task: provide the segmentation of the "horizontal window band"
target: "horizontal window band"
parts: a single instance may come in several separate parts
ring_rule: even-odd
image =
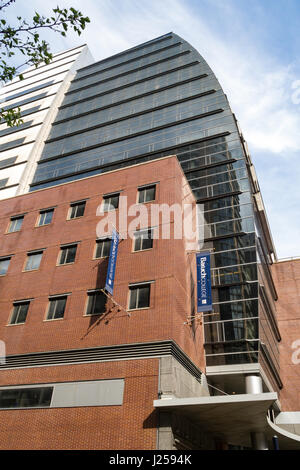
[[[179,99],[168,103],[164,105],[154,106],[156,107],[151,108],[128,115],[121,117],[115,119],[110,121],[107,121],[103,123],[79,130],[61,135],[53,138],[51,138],[45,141],[45,144],[47,144],[61,140],[62,140],[71,136],[82,134],[86,132],[112,125],[116,123],[124,121],[148,114],[153,112],[180,104],[186,102],[191,101],[202,96],[202,93],[188,97]]]
[[[43,121],[40,122],[36,123],[35,123],[28,126],[27,127],[25,126],[21,128],[16,127],[12,130],[14,131],[9,131],[0,135],[0,139],[5,136],[14,134],[18,132],[25,131],[27,131],[37,126],[41,126],[43,123]],[[25,123],[26,125],[26,122]]]
[[[107,71],[112,70],[119,67],[139,60],[148,57],[152,55],[158,54],[162,52],[173,48],[178,46],[182,44],[182,41],[179,41],[175,43],[151,52],[146,53],[136,57],[121,62],[99,70],[99,74],[100,74]],[[95,63],[91,65],[95,66]]]
[[[157,65],[157,61],[153,63],[144,65],[133,70],[126,71],[114,76],[103,79],[81,88],[77,88],[66,93],[66,95],[83,89],[91,87],[117,79],[137,72]],[[136,80],[132,84],[142,83],[142,82],[168,74],[179,70],[187,68],[200,63],[198,59],[194,61],[174,68],[171,68],[165,71],[157,73],[145,78]],[[173,57],[177,58],[182,55],[186,55],[186,52],[180,53],[169,57],[165,59],[161,59],[158,63],[165,62],[163,61],[169,60]],[[99,74],[99,72],[94,72],[94,73],[83,77],[79,79],[73,79],[72,83],[85,78]]]
[[[73,151],[57,155],[47,158],[41,159],[39,162],[40,164],[53,159],[57,159],[72,155],[84,152],[93,149],[102,147],[126,140],[130,140],[130,139],[151,133],[157,131],[168,128],[188,122],[192,122],[194,120],[216,115],[225,111],[222,107],[217,109],[209,112],[203,113],[187,118],[176,121],[173,121],[169,123],[141,131],[142,132],[136,132],[129,135],[126,135],[104,142]]]
[[[31,93],[37,92],[41,92],[39,91],[42,90],[46,88],[63,82],[63,79],[56,82],[46,84],[42,86],[35,90],[27,90],[29,91],[25,93],[15,97],[16,98],[9,98],[2,103],[4,104],[14,99],[22,98]],[[6,110],[6,105],[4,109]],[[60,74],[55,74],[58,75]],[[63,73],[62,71],[61,73]],[[50,76],[49,78],[51,78]]]
[[[20,184],[19,183],[15,183],[17,184],[8,185],[0,188],[0,191],[11,188],[16,187]]]
[[[63,58],[56,60],[55,61],[56,57],[67,53],[65,52],[67,51],[56,54],[53,56],[53,60],[49,63],[51,64],[40,65],[39,64],[38,69],[35,69],[34,67],[30,70],[23,72],[24,77],[27,74],[28,73],[30,73],[36,70],[39,70],[42,68],[46,67],[54,63],[64,59],[65,58]],[[79,53],[79,51],[72,54],[70,54],[70,57]],[[4,84],[3,88],[7,87],[11,84],[9,83],[5,85]],[[24,80],[30,78],[35,75],[33,75],[29,77],[25,77],[24,78]],[[78,47],[77,47],[70,49],[70,51],[72,50],[79,49]],[[82,47],[83,49],[83,46],[80,46],[80,49]],[[67,58],[68,58],[68,56],[64,57]]]
[[[43,100],[49,97],[50,96],[56,95],[58,91],[56,91],[45,96],[36,98],[37,97],[33,96],[32,99],[26,98],[30,100],[24,103],[18,104],[18,102],[16,102],[16,103],[4,108],[4,111],[8,111],[8,110],[17,108],[22,106],[36,101]],[[58,84],[60,84],[64,81],[60,80],[62,81],[58,81],[52,84],[50,84],[44,87],[43,88],[49,88]],[[34,92],[40,92],[42,88],[41,87],[39,90],[35,90]]]
[[[94,82],[84,86],[69,91],[64,94],[68,96],[81,91],[87,89],[124,77],[155,66],[160,64],[182,56],[187,54],[191,51],[183,51],[183,52],[170,56],[136,68],[136,69],[129,70],[113,76],[100,80]],[[108,89],[103,92],[104,94],[111,93],[120,89],[121,89],[148,81],[186,68],[191,67],[200,63],[199,60],[191,61],[193,62],[165,70],[167,71],[158,72],[150,76],[138,79],[131,82],[120,85],[117,87]],[[98,72],[91,75],[97,75],[100,73]],[[64,108],[64,105],[60,106]]]
[[[146,285],[155,283],[155,280],[151,280],[149,281],[145,281],[136,283],[132,283],[128,284],[129,289],[130,288],[133,287],[137,287]]]
[[[104,95],[113,93],[113,92],[121,90],[130,87],[134,86],[136,82],[132,82],[134,83],[130,83],[118,86],[119,87],[114,88],[101,92],[85,98],[80,99],[76,101],[76,104],[80,104],[80,103],[92,100],[95,98],[100,97]],[[168,58],[162,59],[154,63],[145,65],[146,66],[140,67],[140,69],[144,69],[149,67],[178,57],[186,54],[190,51],[188,51],[175,55],[170,58]],[[59,109],[63,109],[74,105],[74,102],[66,104],[62,104],[59,108]],[[141,79],[141,82],[148,81],[145,79]],[[74,92],[75,94],[75,89]]]
[[[138,159],[142,159],[149,156],[153,156],[157,155],[158,151],[152,151],[154,152],[149,152],[145,154],[118,161],[92,167],[88,171],[94,171],[92,170],[110,168],[115,166],[118,167],[122,163],[126,162],[130,163],[130,162]],[[86,173],[87,171],[86,169],[76,172],[72,172],[68,174],[56,177],[43,180],[39,180],[38,182],[34,182],[30,184],[30,187],[34,187],[43,183],[47,183],[53,181],[57,181],[67,177]],[[216,134],[215,135],[192,141],[189,142],[188,145],[192,145],[196,143],[203,142],[217,138],[223,137],[227,136],[231,134],[230,132],[226,132],[222,133]],[[188,143],[184,143],[174,147],[174,146],[166,148],[161,151],[164,153],[168,151],[176,150],[181,147],[186,147]],[[38,161],[37,164],[41,164],[49,161],[57,159],[58,157],[46,159],[43,161]],[[114,171],[114,169],[110,169],[107,171]],[[160,155],[156,158],[162,158]]]
[[[27,162],[27,160],[24,160],[24,161],[13,163],[15,164],[11,164],[6,166],[0,167],[0,171],[4,169],[5,169],[17,166],[22,164],[26,164]]]
[[[20,90],[27,86],[31,85],[35,85],[35,84],[44,80],[47,80],[60,74],[68,72],[70,68],[66,68],[66,69],[56,73],[40,79],[24,85],[20,87],[17,87],[13,89],[6,93],[9,93]],[[25,81],[23,80],[28,80],[36,76],[36,77],[41,74],[37,74],[29,77],[24,77],[24,79],[19,83],[23,83]],[[59,67],[64,66],[68,66],[66,65],[70,64],[74,62],[73,60],[71,61],[66,63],[59,66],[54,67],[52,70]],[[10,99],[8,95],[7,99],[8,97],[7,101],[11,100]],[[24,93],[25,96],[28,93]],[[23,96],[23,93],[22,95],[19,96]],[[31,90],[27,91],[30,92],[30,91]]]
[[[148,96],[162,92],[167,90],[187,83],[194,80],[186,80],[174,83],[174,84],[167,85],[158,89],[145,92],[139,95],[137,95],[100,107],[81,113],[75,115],[70,117],[55,121],[52,126],[66,122],[72,121],[72,120],[104,110],[119,106]],[[200,92],[198,97],[203,96],[209,95],[216,92],[215,88],[201,93]],[[59,109],[63,109],[66,107],[77,105],[79,103],[89,101],[84,99],[76,102],[77,103],[72,103],[63,107],[59,107]],[[93,96],[90,99],[104,95],[105,93],[101,93]],[[200,76],[195,77],[195,80],[206,77]]]
[[[108,62],[112,59],[114,59],[122,56],[139,49],[139,48],[150,47],[150,46],[155,44],[172,38],[172,35],[168,35],[167,37],[164,37],[160,39],[154,40],[149,42],[149,45],[147,45],[147,42],[140,45],[126,50],[104,59],[97,62],[81,68],[80,70],[79,68],[79,72],[92,68],[102,63]]]
[[[34,96],[33,99],[28,101],[28,102],[20,104],[17,104],[6,110],[12,109],[15,109],[16,107],[20,107],[33,103],[37,101],[43,101],[49,97],[55,96],[58,93],[54,92],[42,97],[37,97],[36,100]],[[51,107],[49,106],[45,108],[42,108],[41,110],[48,109]],[[40,111],[40,108],[39,110],[33,112],[32,114]],[[26,117],[28,114],[28,117],[31,113],[27,114],[26,113]],[[22,108],[21,110],[21,118],[22,116]],[[26,112],[26,111],[27,110],[23,111]]]
[[[198,199],[197,198],[196,203],[201,203],[213,200],[225,198],[225,197],[239,195],[243,193],[243,191],[233,191],[235,192],[230,192],[219,195],[209,197],[205,198]],[[248,190],[247,192],[249,192]]]
[[[212,289],[218,289],[226,287],[226,288],[228,287],[239,286],[243,286],[253,284],[258,284],[258,280],[253,280],[255,281],[245,281],[235,282],[230,284],[218,285],[211,285]],[[204,315],[205,317],[205,314]]]
[[[24,142],[23,143],[10,147],[9,147],[4,150],[1,151],[4,152],[9,150],[13,150],[13,149],[21,147],[27,145],[31,144],[35,142],[35,140],[30,140],[32,141]]]
[[[216,240],[220,240],[224,238],[229,238],[234,237],[247,235],[247,233],[245,232],[235,232],[235,233],[223,235],[218,236],[205,239],[204,242],[214,241]]]
[[[227,164],[233,163],[239,160],[235,159],[227,159],[229,160],[224,160],[210,164],[206,165],[191,169],[188,169],[184,170],[185,174],[189,174],[195,172],[212,168],[220,166]],[[204,175],[204,177],[208,177],[212,175]],[[182,163],[190,161],[191,160],[186,160],[183,162]],[[199,158],[205,158],[206,156],[202,157]]]

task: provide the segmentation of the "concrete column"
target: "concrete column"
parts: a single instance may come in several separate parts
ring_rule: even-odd
[[[262,380],[260,376],[256,375],[247,375],[245,379],[245,383],[246,393],[251,394],[258,394],[263,393]],[[255,450],[268,450],[268,443],[265,434],[262,432],[252,432],[251,435],[252,448]]]
[[[247,375],[245,381],[246,393],[251,394],[258,394],[263,393],[262,382],[262,380],[260,376],[256,375]]]
[[[254,450],[268,450],[268,445],[265,434],[262,432],[254,432],[252,433],[251,434],[251,438],[252,446]]]

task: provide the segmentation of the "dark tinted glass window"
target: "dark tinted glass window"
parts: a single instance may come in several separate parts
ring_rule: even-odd
[[[102,314],[105,313],[106,308],[106,304],[107,298],[103,292],[96,292],[92,293],[88,293],[88,303],[86,315],[98,314]]]
[[[56,298],[50,299],[48,312],[47,319],[50,319],[63,318],[64,315],[67,298],[68,297],[60,297]]]
[[[108,196],[104,196],[103,199],[104,203],[103,207],[103,211],[107,211],[117,209],[119,204],[119,194],[115,194],[115,195]]]
[[[153,240],[152,229],[147,229],[149,230],[142,230],[135,232],[134,239],[134,251],[139,251],[143,250],[150,249],[153,247]]]
[[[69,219],[73,219],[75,218],[82,217],[84,214],[86,203],[84,200],[83,202],[77,203],[72,204],[70,208],[69,217]]]
[[[146,187],[138,189],[138,202],[140,203],[144,203],[146,202],[155,200],[156,189],[156,185]]]
[[[130,294],[129,309],[132,309],[145,308],[150,306],[150,284],[148,284],[144,285],[134,286],[130,287]]]
[[[25,302],[22,302],[14,304],[13,313],[11,319],[10,324],[13,324],[24,323],[26,319],[30,303],[29,301]]]
[[[103,240],[97,240],[96,243],[96,247],[95,258],[99,258],[108,257],[110,253],[111,241],[111,239],[107,239]]]
[[[35,388],[12,389],[0,390],[0,408],[12,408],[33,407],[37,407],[50,406],[51,399],[53,390],[53,387],[39,387]]]
[[[60,265],[72,263],[75,261],[77,246],[78,245],[71,245],[73,246],[62,247],[61,250],[60,258],[59,263]]]

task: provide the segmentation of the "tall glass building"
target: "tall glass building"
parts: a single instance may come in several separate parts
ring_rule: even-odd
[[[198,203],[203,205],[206,223],[204,248],[212,252],[213,311],[204,316],[205,343],[207,375],[211,382],[228,392],[244,390],[244,372],[256,373],[262,377],[264,390],[279,390],[282,385],[279,374],[278,353],[279,332],[276,320],[274,302],[277,296],[269,267],[276,257],[259,187],[247,147],[226,96],[212,70],[198,52],[177,34],[170,33],[78,70],[64,98],[45,144],[30,187],[32,191],[53,186],[176,153]]]

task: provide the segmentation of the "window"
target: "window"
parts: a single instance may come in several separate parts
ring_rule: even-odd
[[[50,406],[51,399],[53,391],[53,387],[34,387],[31,388],[4,389],[0,390],[0,408],[12,408],[35,407],[39,407]]]
[[[139,203],[143,203],[155,200],[156,189],[156,185],[150,185],[152,186],[143,187],[138,189],[138,201]]]
[[[6,258],[1,258],[0,261],[0,276],[5,275],[7,272],[9,266],[10,260],[12,258],[8,257]]]
[[[84,214],[86,203],[86,201],[82,201],[80,202],[72,203],[70,206],[68,217],[69,220],[72,219],[78,218],[83,216]]]
[[[10,223],[8,230],[8,233],[16,232],[20,230],[23,222],[24,217],[23,215],[21,216],[12,217]]]
[[[116,194],[106,195],[108,196],[103,196],[103,211],[106,212],[108,211],[117,209],[119,205],[119,198],[120,194],[118,193],[114,193]]]
[[[108,257],[110,253],[111,241],[111,239],[104,239],[102,240],[96,240],[96,245],[95,258],[101,258]]]
[[[130,311],[132,309],[146,308],[150,306],[150,283],[146,284],[144,284],[134,285],[129,287],[130,291],[129,306]]]
[[[41,250],[40,252],[36,252],[30,253],[27,254],[27,259],[25,267],[25,269],[23,270],[28,271],[40,269],[39,268],[43,252]]]
[[[30,301],[19,301],[21,302],[16,302],[12,305],[14,305],[12,316],[10,322],[10,324],[18,324],[25,323],[30,303]]]
[[[1,179],[0,182],[0,189],[5,187],[8,181],[8,178],[4,178],[6,179]]]
[[[42,226],[47,225],[51,223],[54,211],[54,209],[49,209],[41,211],[40,212],[38,223],[38,226]]]
[[[150,249],[153,247],[153,231],[150,227],[150,229],[140,230],[134,233],[134,252],[143,250]]]
[[[63,318],[64,315],[67,298],[67,296],[62,296],[58,297],[49,299],[49,305],[47,317],[47,320],[51,320],[61,318]]]
[[[69,245],[67,246],[61,247],[59,262],[58,264],[61,265],[72,263],[75,261],[77,246],[78,245]]]
[[[95,291],[93,292],[89,292],[88,295],[88,301],[86,315],[101,314],[105,313],[106,309],[106,304],[107,298],[103,292]]]

